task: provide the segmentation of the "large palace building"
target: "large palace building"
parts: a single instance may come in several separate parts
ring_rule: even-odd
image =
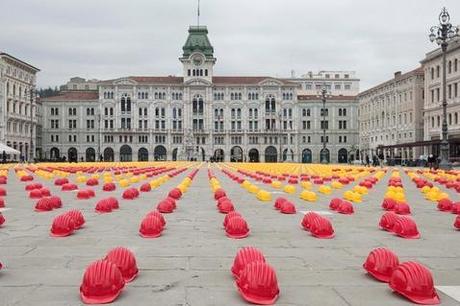
[[[4,52],[0,52],[0,142],[14,148],[20,152],[19,156],[14,155],[9,158],[16,159],[32,160],[35,156],[37,147],[36,143],[38,118],[37,117],[37,105],[34,92],[36,81],[36,74],[41,70],[23,61]]]
[[[204,160],[214,159],[220,161],[274,162],[282,159],[308,163],[319,162],[324,140],[326,144],[325,151],[329,161],[343,163],[356,157],[358,140],[358,104],[356,96],[357,79],[347,73],[331,75],[330,86],[341,94],[328,97],[325,106],[316,93],[308,94],[309,81],[304,78],[283,79],[264,76],[214,76],[214,66],[217,60],[214,56],[214,50],[208,38],[208,29],[203,26],[191,26],[180,60],[183,66],[183,75],[158,77],[144,76],[132,76],[111,80],[86,82],[83,87],[78,85],[78,79],[74,79],[72,85],[64,86],[60,95],[42,99],[43,106],[42,121],[43,130],[42,145],[45,158],[92,161],[98,159],[108,161],[187,160],[193,159]],[[348,88],[351,95],[346,94]]]

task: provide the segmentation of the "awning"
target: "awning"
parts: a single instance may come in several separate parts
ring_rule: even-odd
[[[0,143],[0,156],[4,151],[7,154],[20,154],[20,151],[17,150],[6,145],[2,143]]]

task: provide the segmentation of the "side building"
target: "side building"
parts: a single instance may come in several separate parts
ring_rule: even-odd
[[[365,160],[367,155],[371,160],[374,155],[383,156],[388,161],[398,163],[406,163],[415,162],[424,151],[417,143],[423,140],[423,118],[424,90],[424,73],[421,67],[406,73],[396,72],[392,79],[360,93],[358,97],[359,105],[359,147],[361,160]]]
[[[46,158],[53,159],[64,156],[69,160],[89,160],[101,159],[108,161],[186,160],[190,159],[247,162],[291,160],[298,162],[319,162],[324,139],[330,162],[347,162],[350,157],[356,156],[355,150],[358,139],[357,100],[355,96],[338,96],[329,98],[324,111],[320,98],[315,95],[299,95],[301,85],[291,79],[275,78],[267,76],[214,76],[214,66],[217,60],[214,56],[214,50],[208,38],[208,30],[205,26],[196,27],[192,25],[180,59],[183,69],[183,76],[132,76],[98,82],[97,91],[67,88],[58,96],[43,99],[43,147]],[[327,130],[323,139],[323,128]],[[324,114],[326,122],[322,123]]]
[[[440,156],[440,143],[442,136],[442,127],[443,117],[442,102],[443,98],[442,85],[442,50],[438,48],[426,54],[426,57],[421,61],[425,74],[425,87],[424,120],[424,126],[425,154],[432,154],[436,156]],[[449,149],[449,154],[451,161],[460,161],[460,120],[459,122],[460,109],[460,37],[449,43],[446,57],[447,67],[446,71],[447,79],[447,89],[446,93],[447,107],[447,118]]]
[[[12,156],[9,158],[18,160],[22,157],[26,160],[35,159],[37,129],[36,102],[36,96],[35,92],[36,82],[36,74],[41,70],[29,64],[6,53],[0,52],[0,142],[5,144],[21,152],[19,156]]]

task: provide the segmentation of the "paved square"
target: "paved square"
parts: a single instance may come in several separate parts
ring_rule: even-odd
[[[80,305],[79,288],[86,265],[102,257],[113,247],[124,246],[134,250],[140,272],[138,278],[127,286],[113,305],[247,305],[236,290],[230,270],[236,251],[243,246],[255,246],[263,251],[268,261],[276,270],[281,293],[276,305],[412,305],[408,301],[392,292],[387,284],[378,282],[366,275],[362,265],[369,252],[376,247],[389,247],[399,256],[401,261],[416,260],[427,266],[432,272],[436,286],[460,286],[460,268],[458,259],[460,255],[459,233],[453,229],[454,214],[437,212],[436,205],[426,200],[407,175],[400,171],[406,195],[421,234],[421,239],[411,240],[399,238],[379,229],[378,224],[382,211],[380,206],[390,177],[390,172],[356,205],[354,215],[331,214],[326,216],[332,220],[336,235],[334,239],[327,240],[315,239],[300,226],[304,211],[328,211],[329,199],[342,196],[343,192],[355,186],[355,182],[327,196],[320,193],[317,202],[309,203],[299,199],[300,185],[295,194],[273,194],[273,199],[281,195],[293,201],[299,211],[294,215],[284,215],[273,209],[273,202],[262,202],[226,176],[214,164],[211,168],[237,209],[247,220],[251,230],[249,238],[237,240],[227,238],[222,227],[223,215],[217,211],[207,175],[207,165],[203,164],[190,187],[178,204],[178,209],[172,214],[165,215],[167,226],[161,237],[156,239],[143,239],[138,234],[139,225],[143,216],[155,207],[157,203],[192,170],[188,170],[148,193],[142,193],[139,198],[131,201],[121,199],[123,189],[118,186],[115,192],[102,192],[102,184],[94,187],[96,197],[89,200],[76,200],[76,192],[61,192],[59,187],[53,185],[53,181],[36,178],[33,182],[41,182],[63,200],[63,208],[43,213],[34,212],[35,200],[30,200],[22,182],[10,171],[7,185],[1,185],[9,191],[4,201],[9,209],[3,212],[7,221],[0,229],[0,260],[6,267],[0,271],[0,305]],[[53,217],[72,208],[83,210],[87,222],[84,228],[67,238],[50,238],[49,232]],[[95,202],[110,195],[120,199],[120,209],[108,214],[99,215],[94,212]],[[460,305],[460,303],[444,293],[453,290],[438,290],[443,305]],[[447,191],[453,200],[459,199],[455,191]],[[276,191],[271,186],[260,184],[267,191]],[[138,187],[147,180],[133,185]]]

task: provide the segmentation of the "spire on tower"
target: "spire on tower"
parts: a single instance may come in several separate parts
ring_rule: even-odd
[[[200,0],[198,0],[197,15],[197,25],[199,28],[200,24]]]

